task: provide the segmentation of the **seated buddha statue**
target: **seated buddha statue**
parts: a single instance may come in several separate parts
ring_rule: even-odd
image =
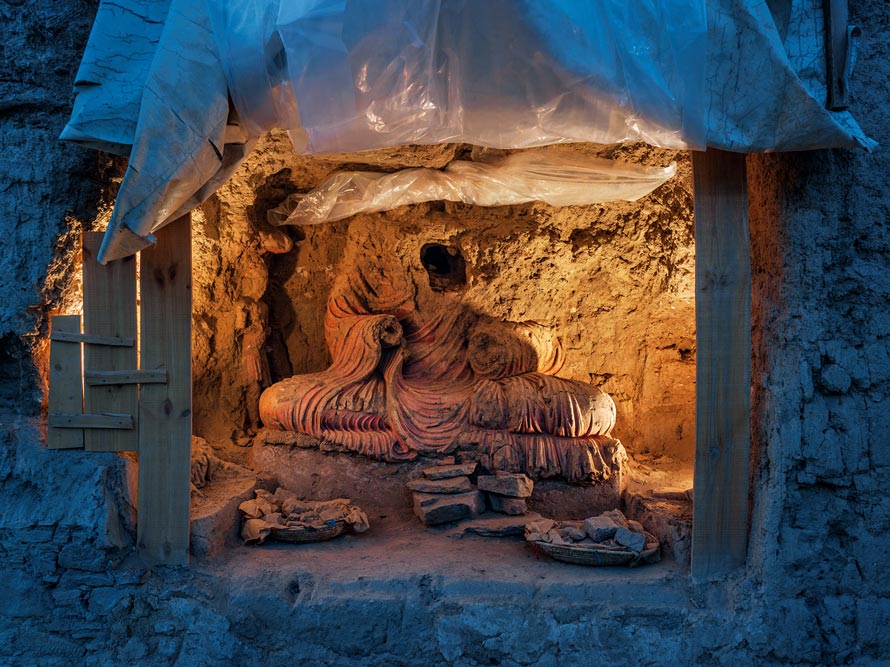
[[[608,478],[625,459],[624,448],[610,435],[617,416],[612,398],[591,384],[558,377],[565,356],[557,338],[548,328],[533,322],[502,322],[478,312],[462,303],[460,290],[429,291],[419,295],[418,267],[403,268],[385,248],[370,238],[348,247],[328,301],[324,325],[325,339],[333,362],[322,372],[292,376],[265,389],[260,400],[260,415],[267,428],[296,431],[348,451],[391,462],[459,453],[461,460],[477,460],[490,471],[524,472],[535,478],[562,478],[575,483],[592,483]]]

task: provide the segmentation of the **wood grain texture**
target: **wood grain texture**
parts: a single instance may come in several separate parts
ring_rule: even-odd
[[[67,413],[80,414],[83,409],[83,399],[81,345],[77,342],[68,342],[51,337],[60,333],[80,334],[81,320],[80,315],[57,315],[52,317],[51,324],[50,365],[48,407],[49,413]],[[51,449],[75,449],[84,447],[84,434],[82,430],[56,427],[50,423],[47,436],[47,446]]]
[[[94,414],[66,413],[49,413],[48,422],[50,427],[61,429],[133,429],[134,420],[133,415],[108,413]]]
[[[700,580],[721,575],[745,563],[747,540],[750,442],[751,284],[746,172],[744,155],[709,149],[706,153],[693,152],[695,203],[696,265],[697,383],[692,575]]]
[[[108,336],[89,335],[78,332],[73,332],[59,331],[53,330],[50,336],[50,340],[57,341],[83,343],[88,343],[96,345],[101,345],[121,347],[135,347],[135,339],[131,338],[120,338]]]
[[[136,339],[136,259],[131,257],[100,265],[96,260],[103,236],[102,232],[84,232],[83,238],[84,333],[89,336]],[[138,388],[131,386],[86,386],[84,392],[84,413],[112,413],[133,415],[135,420],[138,410]],[[135,347],[88,345],[84,348],[84,372],[132,370],[137,368],[137,352]],[[138,447],[138,432],[134,429],[118,430],[86,431],[85,436],[85,448],[89,451],[136,451]]]
[[[191,269],[190,216],[184,216],[157,232],[157,244],[141,253],[141,368],[147,371],[166,368],[168,383],[143,385],[140,395],[137,540],[142,557],[149,562],[176,565],[187,564],[189,542],[190,452],[192,419],[191,404]]]
[[[89,371],[84,374],[84,384],[88,386],[109,385],[142,384],[155,384],[167,382],[167,370],[163,369],[143,370],[117,371]]]

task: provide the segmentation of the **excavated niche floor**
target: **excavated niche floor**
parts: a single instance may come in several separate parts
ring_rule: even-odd
[[[591,601],[632,603],[653,602],[687,605],[688,568],[672,560],[636,567],[589,567],[562,563],[538,554],[521,538],[487,538],[461,534],[456,528],[427,529],[402,517],[375,517],[369,531],[359,535],[348,534],[327,542],[295,545],[273,542],[258,546],[241,546],[226,550],[216,557],[194,562],[195,567],[232,579],[231,584],[239,589],[259,585],[270,590],[293,591],[295,580],[304,593],[323,590],[332,595],[394,595],[417,588],[418,581],[433,582],[441,596],[484,596],[530,598],[542,595],[565,598],[567,602]]]
[[[425,529],[414,519],[372,517],[372,529],[361,535],[346,535],[325,543],[293,545],[272,542],[256,547],[235,546],[211,558],[194,560],[187,575],[211,592],[212,603],[240,635],[268,648],[268,660],[297,659],[305,665],[425,665],[557,665],[606,663],[666,665],[683,663],[682,654],[670,639],[668,652],[655,639],[676,636],[677,628],[700,616],[701,608],[725,609],[724,596],[705,595],[691,583],[687,568],[671,560],[633,568],[576,566],[540,557],[519,538],[455,537],[452,529]]]
[[[633,567],[591,567],[561,563],[539,553],[521,537],[484,537],[465,533],[461,523],[435,527],[424,527],[413,514],[408,502],[403,505],[369,512],[370,530],[361,534],[348,533],[325,543],[293,544],[271,541],[255,546],[229,546],[210,557],[193,559],[193,566],[226,577],[229,572],[237,582],[259,578],[267,585],[285,591],[295,581],[304,581],[349,595],[387,594],[417,587],[417,581],[435,579],[443,594],[534,596],[543,593],[579,600],[590,595],[600,601],[609,599],[642,600],[653,594],[652,586],[660,591],[657,596],[670,603],[685,604],[686,594],[682,592],[688,579],[688,564],[667,550],[661,563]],[[644,484],[635,478],[630,484],[637,496],[645,495]],[[654,473],[660,479],[671,472]]]

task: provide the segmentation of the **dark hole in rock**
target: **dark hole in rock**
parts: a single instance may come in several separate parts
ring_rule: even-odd
[[[441,292],[457,290],[466,285],[466,267],[464,258],[457,248],[434,243],[423,245],[420,252],[421,263],[429,275],[430,288],[434,291]]]

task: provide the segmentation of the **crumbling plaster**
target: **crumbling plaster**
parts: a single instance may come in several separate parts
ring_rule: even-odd
[[[301,660],[303,664],[370,665],[586,664],[592,652],[617,665],[883,665],[890,653],[890,582],[885,575],[890,527],[890,456],[887,396],[890,392],[890,199],[885,186],[890,173],[890,118],[885,85],[890,75],[890,6],[881,0],[852,3],[852,19],[866,35],[855,77],[853,109],[866,131],[883,145],[872,155],[840,151],[749,157],[754,317],[752,516],[748,566],[725,580],[695,584],[673,569],[590,574],[591,582],[581,587],[517,585],[495,571],[479,577],[411,571],[388,582],[283,568],[275,550],[241,562],[255,564],[242,573],[225,561],[200,562],[187,570],[140,567],[130,550],[125,461],[112,455],[44,451],[39,417],[40,386],[28,335],[46,330],[44,313],[59,302],[39,302],[38,290],[56,252],[72,248],[71,229],[95,218],[105,196],[104,157],[56,142],[70,106],[69,88],[96,3],[50,0],[32,3],[1,2],[0,115],[2,205],[0,259],[0,522],[0,665],[249,665]]]

